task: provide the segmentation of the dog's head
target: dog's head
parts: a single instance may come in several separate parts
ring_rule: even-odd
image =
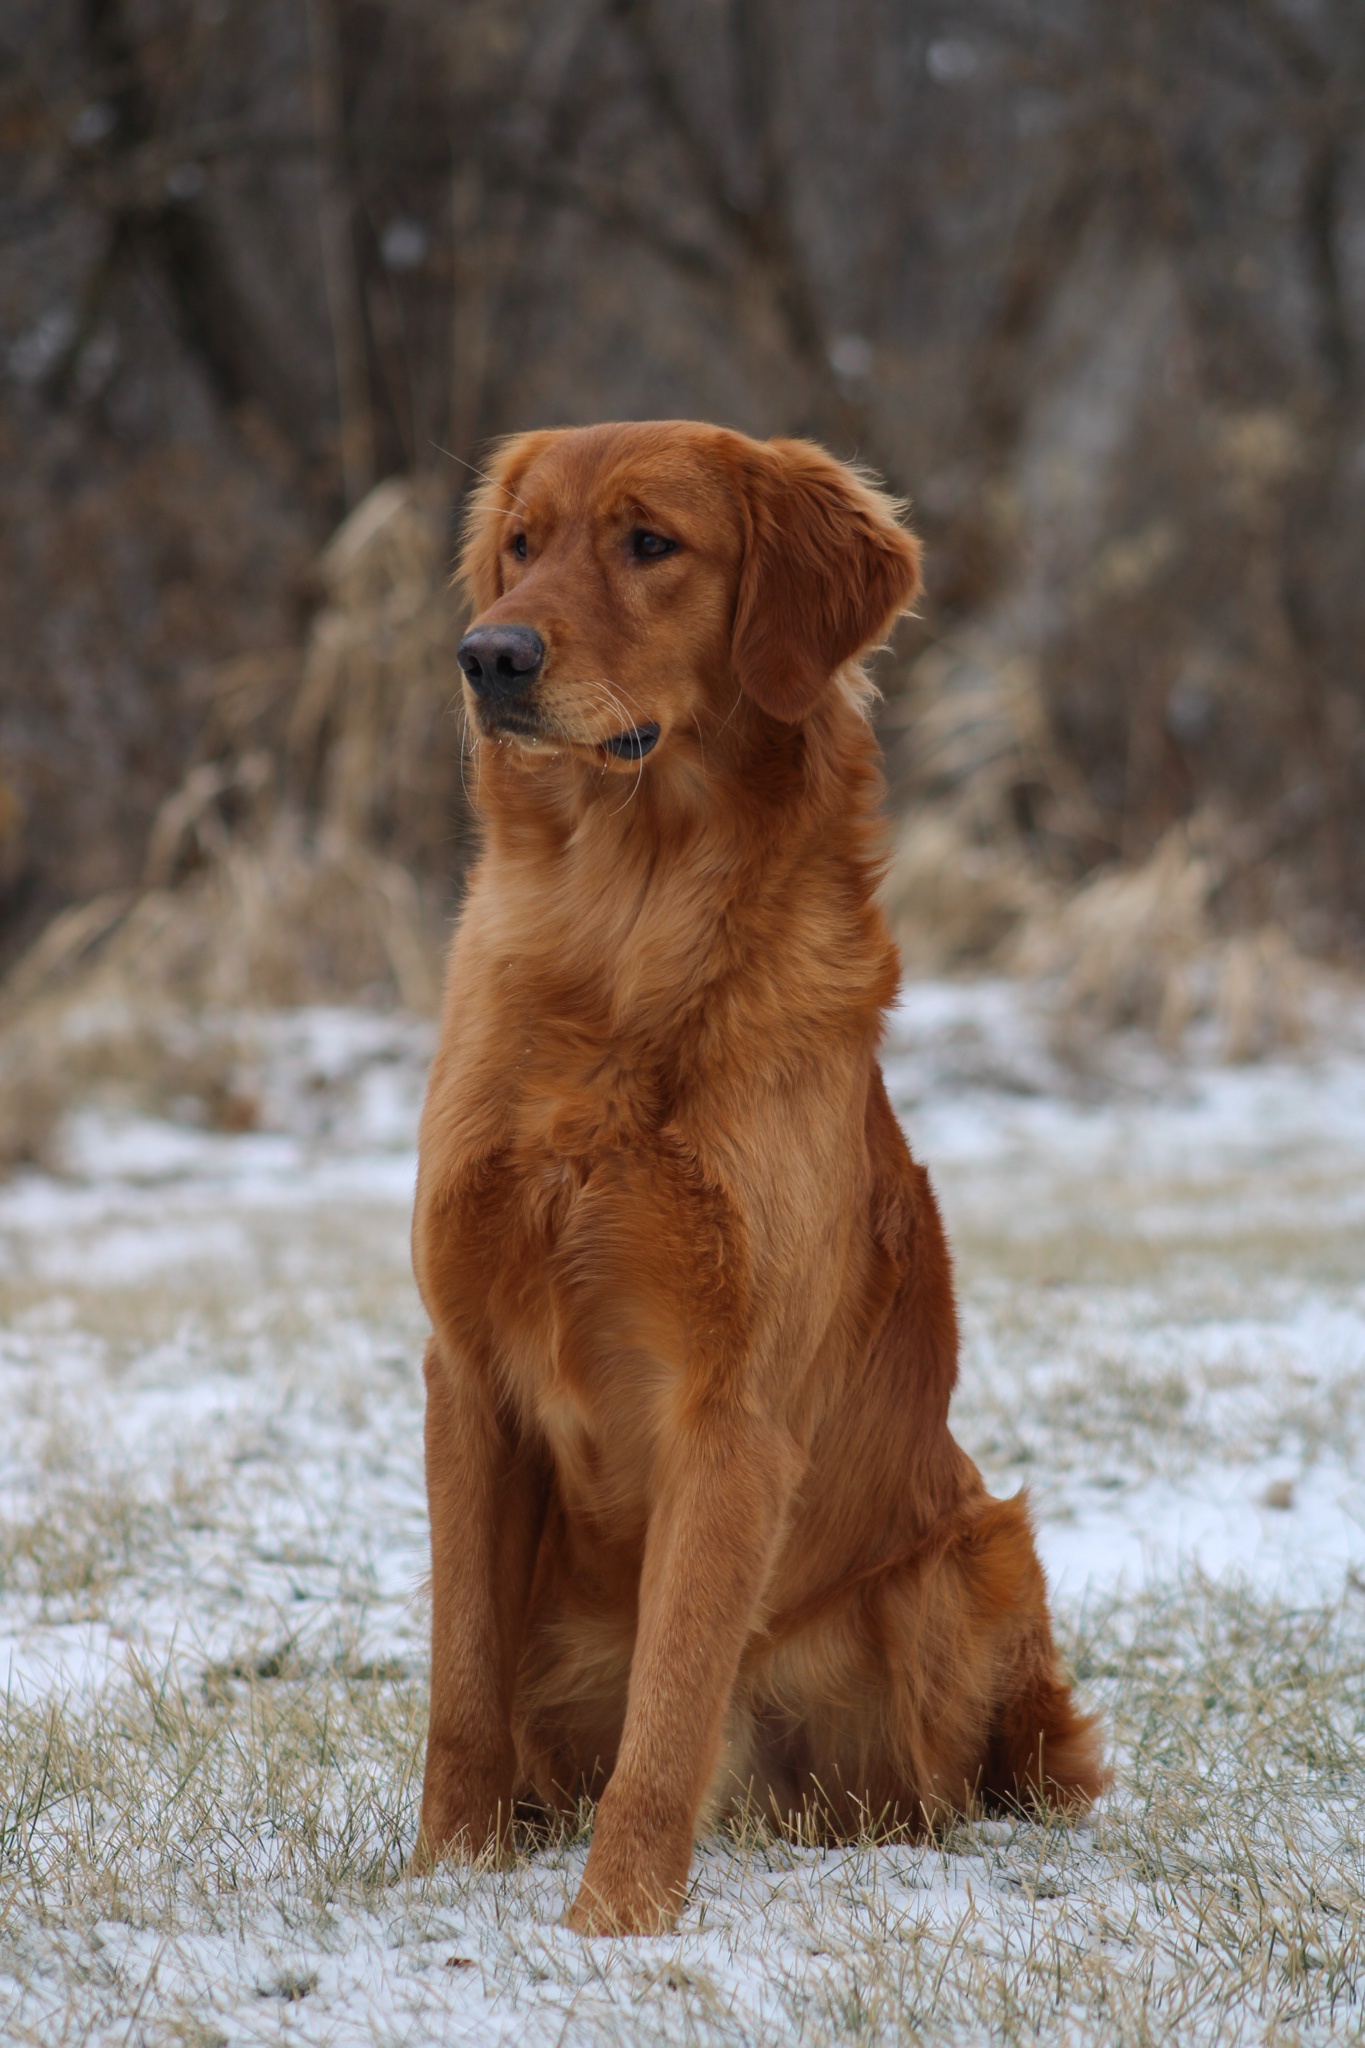
[[[887,496],[813,444],[791,440],[760,443],[726,430],[681,421],[527,433],[503,443],[471,510],[461,571],[474,614],[458,653],[471,717],[479,734],[586,757],[604,768],[667,752],[671,736],[729,715],[740,692],[768,718],[795,726],[809,716],[838,670],[879,639],[919,588],[919,548]]]

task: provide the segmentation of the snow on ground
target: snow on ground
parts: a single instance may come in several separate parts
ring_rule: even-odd
[[[1011,984],[928,984],[905,992],[886,1053],[888,1080],[918,1154],[931,1169],[962,1259],[968,1339],[957,1425],[997,1485],[1014,1476],[1034,1487],[1045,1559],[1056,1591],[1072,1599],[1193,1563],[1216,1575],[1235,1569],[1272,1592],[1334,1591],[1365,1551],[1365,1068],[1358,1016],[1336,1015],[1332,1049],[1258,1066],[1173,1068],[1137,1046],[1116,1048],[1105,1092],[1088,1101],[1046,1052],[1045,1025]],[[996,1426],[982,1436],[983,1406]]]
[[[956,2039],[995,2037],[990,2005],[1019,1955],[1039,1983],[1043,1936],[1093,1972],[1106,1945],[1148,1942],[1143,2035],[1168,2037],[1262,2038],[1253,2022],[1204,2026],[1154,1928],[1163,1912],[1120,1853],[1123,1787],[1098,1835],[993,1823],[946,1847],[857,1848],[823,1857],[779,1844],[707,1845],[683,1933],[672,1943],[582,1944],[556,1927],[583,1852],[571,1842],[499,1876],[396,1879],[411,1832],[425,1655],[419,1312],[406,1255],[427,1030],[406,1020],[318,1009],[259,1021],[238,1094],[256,1104],[258,1129],[233,1135],[136,1117],[105,1100],[68,1119],[60,1175],[21,1174],[0,1190],[0,1653],[13,1772],[29,1773],[40,1721],[87,1760],[90,1841],[111,1813],[119,1824],[98,1856],[75,1847],[77,1791],[0,1785],[33,1842],[48,1841],[47,1892],[26,1895],[19,1852],[9,1907],[0,1892],[0,2038],[43,2040],[798,2040],[910,2038],[956,1998]],[[1028,1483],[1065,1636],[1105,1704],[1122,1702],[1125,1615],[1142,1614],[1142,1670],[1231,1672],[1170,1717],[1221,1713],[1243,1682],[1226,1646],[1244,1625],[1162,1599],[1208,1575],[1311,1664],[1324,1616],[1365,1576],[1365,1016],[1342,1003],[1302,1056],[1234,1070],[1118,1044],[1088,1073],[1052,1053],[1043,1012],[1014,984],[912,986],[887,1035],[886,1074],[917,1155],[932,1169],[958,1257],[966,1342],[955,1426],[998,1492]],[[241,1702],[284,1791],[242,1746]],[[1344,1822],[1321,1820],[1339,1892]],[[351,1746],[328,1777],[329,1714]],[[1064,2010],[1088,2010],[1069,1960]],[[313,1801],[307,1857],[289,1831]],[[159,1779],[162,1741],[191,1761]]]

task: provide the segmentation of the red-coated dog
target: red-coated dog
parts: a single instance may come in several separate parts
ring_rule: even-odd
[[[699,1821],[740,1800],[825,1838],[1017,1799],[1083,1809],[1105,1784],[1095,1726],[1075,1710],[1054,1649],[1042,1576],[1023,1502],[993,1500],[947,1428],[958,1343],[949,1255],[933,1195],[890,1110],[876,1054],[898,964],[875,894],[884,854],[878,757],[859,658],[916,595],[919,551],[887,497],[819,449],[680,422],[529,433],[504,444],[471,516],[462,570],[475,618],[460,648],[485,840],[451,952],[442,1029],[422,1124],[414,1264],[433,1330],[425,1367],[434,1603],[431,1710],[417,1865],[501,1847],[516,1802],[552,1809],[601,1795],[572,1925],[584,1931],[655,1931],[677,1916]]]

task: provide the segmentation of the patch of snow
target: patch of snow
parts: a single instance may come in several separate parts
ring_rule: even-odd
[[[407,1020],[326,1009],[255,1020],[249,1088],[262,1128],[233,1136],[90,1108],[67,1120],[59,1176],[23,1173],[0,1190],[0,1677],[13,1701],[95,1693],[139,1660],[201,1686],[205,1674],[293,1657],[310,1670],[343,1655],[413,1674],[425,1670],[427,1537],[421,1459],[423,1321],[407,1262],[416,1127],[432,1033]],[[907,987],[887,1030],[887,1078],[917,1154],[930,1168],[958,1254],[966,1343],[954,1424],[997,1492],[1030,1485],[1044,1561],[1063,1615],[1194,1568],[1311,1602],[1365,1565],[1365,1031],[1344,1032],[1302,1058],[1235,1070],[1120,1048],[1109,1075],[1076,1077],[1051,1049],[1043,1011],[1014,983]],[[1002,1954],[1043,1916],[1065,1922],[1065,1898],[1026,1899],[976,1859],[911,1848],[737,1861],[705,1845],[683,1934],[623,1948],[570,1938],[557,1924],[581,1866],[581,1848],[534,1860],[508,1909],[495,1878],[394,1884],[373,1911],[299,1909],[272,1883],[268,1914],[164,1935],[109,1919],[79,1935],[89,1983],[154,1983],[157,2008],[189,2007],[209,2038],[352,2042],[629,2040],[641,1988],[677,1982],[679,2038],[785,2041],[857,1988],[855,1963],[826,1956],[818,1934],[836,1901],[840,1926],[909,1942],[916,1928],[982,1930]],[[7,1977],[0,1955],[0,1996],[33,2038],[61,2038],[65,2017]]]

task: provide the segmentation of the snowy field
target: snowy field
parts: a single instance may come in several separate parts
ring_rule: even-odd
[[[575,1837],[499,1871],[407,1881],[426,1706],[419,1313],[406,1248],[425,1027],[361,1013],[317,1011],[259,1021],[237,1082],[256,1128],[235,1136],[91,1106],[66,1123],[60,1173],[0,1184],[0,1899],[0,2042],[358,2043],[1317,2042],[1365,2035],[1365,1014],[1340,1001],[1301,1058],[1234,1070],[1119,1045],[1089,1074],[1058,1063],[1026,995],[1004,983],[914,987],[896,1015],[886,1069],[916,1152],[933,1170],[958,1256],[967,1342],[954,1423],[997,1493],[1030,1486],[1067,1652],[1084,1695],[1107,1714],[1118,1781],[1090,1824],[1071,1831],[1026,1820],[965,1826],[935,1845],[865,1844],[826,1855],[742,1833],[704,1844],[682,1930],[668,1941],[584,1942],[557,1926],[585,1852]]]

